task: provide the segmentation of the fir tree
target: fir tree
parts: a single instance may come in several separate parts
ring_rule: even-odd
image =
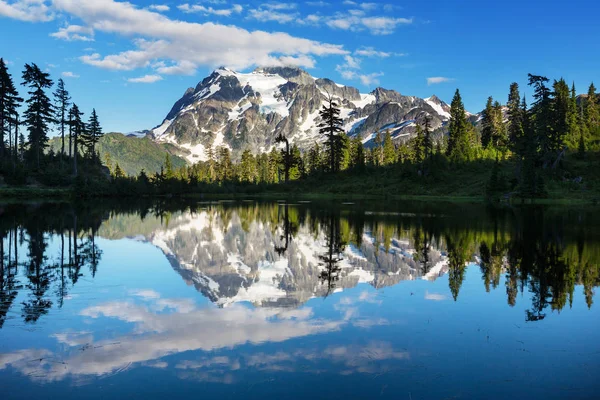
[[[38,168],[40,167],[40,159],[47,144],[48,140],[48,125],[55,122],[53,107],[50,100],[44,91],[52,87],[53,82],[50,78],[48,73],[43,72],[36,64],[25,64],[25,69],[22,76],[23,80],[23,84],[30,88],[29,97],[26,102],[28,106],[24,114],[25,118],[24,122],[27,126],[29,134],[29,138],[28,142],[32,156]]]
[[[364,168],[365,161],[364,148],[362,141],[359,135],[352,138],[350,145],[351,168],[361,170]]]
[[[451,160],[455,162],[469,160],[471,156],[471,138],[469,137],[471,132],[469,125],[466,118],[466,114],[459,90],[457,89],[451,104],[449,128],[448,136],[449,134],[447,153]]]
[[[255,183],[257,179],[257,171],[256,162],[254,157],[249,149],[246,149],[243,153],[241,157],[240,168],[240,181],[245,182],[251,183]]]
[[[216,173],[216,160],[214,152],[214,149],[210,145],[206,151],[208,167],[208,174],[209,182],[213,182],[215,181],[217,176]]]
[[[338,150],[340,148],[341,134],[344,132],[342,128],[343,120],[339,117],[340,113],[340,110],[330,95],[327,100],[328,104],[323,106],[322,110],[318,113],[323,121],[318,125],[319,133],[325,136],[329,154],[329,166],[330,172],[336,172],[339,170],[340,160],[337,156]]]
[[[493,98],[490,96],[487,101],[486,106],[482,114],[482,120],[481,143],[483,148],[487,148],[492,143],[492,139],[495,135],[495,118],[493,104]]]
[[[552,129],[549,133],[549,151],[555,153],[561,150],[563,146],[565,138],[569,132],[570,125],[569,121],[571,105],[571,97],[569,87],[563,78],[558,81],[555,80],[553,84],[552,115]]]
[[[96,146],[103,134],[101,126],[99,122],[97,114],[94,108],[88,122],[87,127],[86,144],[88,148],[88,152],[92,159],[97,156],[95,150]]]
[[[424,139],[424,135],[421,126],[417,124],[416,131],[416,137],[412,139],[412,151],[414,160],[416,164],[421,164],[425,158]]]
[[[569,141],[572,145],[577,142],[579,148],[581,137],[579,115],[576,92],[574,83],[572,83],[570,95],[571,95],[570,99],[568,115],[568,133]],[[584,145],[585,148],[585,142]]]
[[[315,143],[313,147],[309,150],[308,155],[308,168],[311,174],[312,173],[320,172],[322,168],[322,157],[320,147],[318,143]]]
[[[73,175],[76,176],[78,175],[78,164],[79,144],[79,140],[81,136],[85,134],[85,124],[82,120],[83,113],[79,111],[79,109],[77,105],[73,103],[69,112],[69,120],[70,142],[72,138],[73,152]]]
[[[537,146],[541,153],[540,155],[548,161],[548,157],[551,155],[553,138],[552,127],[552,122],[551,91],[545,84],[550,81],[546,77],[529,74],[529,85],[535,89],[533,95],[534,101],[531,106],[531,127],[537,142]]]
[[[600,108],[596,91],[594,84],[592,83],[589,87],[585,104],[585,115],[587,128],[589,133],[597,137],[600,126]]]
[[[0,158],[3,158],[5,154],[5,134],[12,139],[12,135],[11,126],[18,125],[18,108],[23,99],[19,97],[19,96],[11,76],[9,73],[4,60],[0,57]],[[17,141],[15,137],[15,150],[17,146]]]
[[[58,124],[61,135],[61,155],[65,155],[65,129],[67,125],[69,108],[71,99],[69,93],[65,88],[64,82],[62,79],[58,79],[57,88],[54,93],[55,103],[55,108],[56,114],[55,118]]]
[[[126,177],[125,173],[124,172],[121,168],[118,163],[117,163],[115,167],[114,176],[117,179],[121,179]]]
[[[166,179],[173,179],[175,178],[175,174],[171,160],[170,155],[167,153],[165,156],[164,170]]]
[[[391,137],[390,131],[386,130],[384,138],[382,150],[383,156],[383,165],[390,165],[395,163],[396,159],[396,150]]]
[[[502,105],[497,101],[493,105],[494,121],[493,120],[494,126],[492,139],[492,143],[496,151],[496,155],[497,157],[500,150],[503,153],[508,141],[507,132],[506,126],[504,122],[504,117]]]
[[[286,183],[289,182],[289,178],[290,170],[292,167],[292,156],[290,152],[290,148],[288,139],[282,133],[275,138],[276,143],[284,143],[285,145],[284,149],[282,149],[281,154],[282,159],[283,163],[284,175],[284,180]]]
[[[233,165],[231,160],[230,151],[227,147],[223,146],[218,149],[218,169],[219,177],[220,181],[231,181],[233,178]]]
[[[429,116],[427,115],[424,120],[423,143],[423,147],[425,154],[426,159],[430,160],[433,154],[433,141],[431,137],[431,121]]]
[[[508,140],[510,148],[514,153],[522,155],[523,123],[523,118],[521,106],[521,99],[519,91],[519,87],[517,83],[512,83],[510,86],[510,91],[507,105],[508,109]]]

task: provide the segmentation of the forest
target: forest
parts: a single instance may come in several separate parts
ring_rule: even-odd
[[[205,161],[183,166],[167,154],[160,171],[154,174],[143,169],[135,176],[128,176],[119,163],[98,154],[98,143],[103,134],[98,114],[93,109],[86,121],[83,113],[71,98],[62,78],[56,83],[35,64],[26,64],[22,73],[22,85],[27,88],[27,99],[21,98],[5,62],[0,58],[0,172],[5,188],[0,188],[7,196],[12,188],[37,189],[60,188],[72,196],[139,196],[218,194],[350,194],[388,197],[414,195],[443,197],[462,196],[500,201],[516,199],[583,199],[596,203],[599,193],[598,156],[600,149],[600,101],[594,85],[590,84],[586,94],[578,95],[574,83],[570,85],[563,79],[550,81],[547,77],[528,74],[528,85],[533,92],[530,105],[517,83],[510,84],[506,105],[490,97],[478,120],[473,123],[466,111],[458,88],[451,104],[451,116],[443,135],[435,134],[426,120],[411,139],[401,143],[393,142],[389,131],[378,132],[373,146],[366,148],[360,137],[350,137],[343,131],[339,105],[330,97],[320,112],[321,122],[318,127],[323,140],[304,152],[285,137],[280,135],[269,153],[252,154],[248,149],[235,161],[228,147],[208,148]],[[58,132],[59,148],[48,147],[52,132]]]

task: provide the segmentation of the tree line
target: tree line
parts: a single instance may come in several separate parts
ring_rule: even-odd
[[[25,64],[22,74],[22,84],[27,90],[26,98],[20,97],[18,90],[4,60],[0,58],[0,170],[8,183],[17,184],[25,183],[28,177],[33,177],[42,183],[52,184],[61,179],[70,182],[79,175],[82,165],[85,173],[101,171],[102,165],[96,147],[103,133],[96,110],[93,109],[87,122],[84,121],[84,114],[72,100],[63,80],[59,79],[56,86],[48,73],[44,71],[35,63]],[[52,127],[59,133],[61,141],[60,152],[46,151]],[[47,92],[56,87],[50,98]],[[21,112],[22,107],[26,108]]]

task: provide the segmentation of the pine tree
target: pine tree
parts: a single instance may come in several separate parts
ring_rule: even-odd
[[[115,167],[114,176],[117,179],[121,179],[126,177],[126,175],[119,165],[118,162]]]
[[[94,108],[89,119],[87,126],[87,131],[86,144],[88,148],[88,152],[93,160],[96,156],[95,150],[96,146],[103,134],[101,126],[99,122],[97,114]]]
[[[425,154],[425,159],[430,160],[433,154],[433,141],[431,137],[431,121],[429,116],[425,116],[424,125],[424,129],[423,133],[424,135],[423,142],[423,146]]]
[[[242,182],[255,183],[257,180],[257,173],[256,162],[254,157],[249,149],[246,149],[243,153],[241,157],[240,168],[240,181]]]
[[[213,182],[215,181],[217,177],[216,170],[216,159],[215,155],[214,150],[210,145],[206,150],[207,161],[208,165],[208,176],[209,182]]]
[[[565,138],[569,132],[570,125],[569,121],[571,105],[571,96],[569,88],[564,79],[560,79],[559,81],[554,80],[553,87],[553,96],[551,105],[552,109],[552,130],[550,131],[549,144],[549,150],[555,154],[563,148]]]
[[[545,84],[550,81],[546,77],[529,74],[529,85],[535,89],[533,95],[534,101],[531,106],[531,127],[537,142],[541,157],[548,161],[551,156],[553,138],[552,127],[552,116],[551,91]]]
[[[4,60],[0,57],[0,158],[3,158],[5,154],[5,134],[9,136],[12,141],[12,135],[11,126],[18,124],[18,108],[23,99],[19,97],[19,96],[11,76],[9,73]],[[15,138],[15,150],[17,146],[17,142]]]
[[[286,183],[289,182],[290,170],[292,167],[292,156],[290,152],[290,148],[288,139],[282,134],[280,134],[275,138],[276,143],[284,143],[285,147],[282,149],[281,154],[282,161],[284,172],[284,180]]]
[[[175,178],[175,174],[171,160],[169,153],[168,152],[165,156],[164,170],[166,179],[173,179]]]
[[[416,131],[416,137],[412,139],[412,150],[413,156],[415,163],[420,164],[424,161],[425,157],[424,140],[424,135],[421,126],[417,124]]]
[[[390,165],[396,163],[396,150],[391,137],[390,131],[386,130],[384,138],[382,151],[383,153],[383,165]]]
[[[313,147],[309,150],[308,155],[308,169],[310,173],[320,172],[322,168],[322,158],[319,144],[315,143]]]
[[[469,125],[466,118],[466,114],[459,90],[457,89],[451,104],[449,128],[449,134],[447,153],[451,160],[455,162],[469,160],[471,157],[471,140],[470,136],[471,132]]]
[[[504,117],[502,105],[497,101],[493,105],[494,121],[493,120],[494,126],[492,139],[492,143],[496,151],[496,159],[499,151],[503,153],[505,148],[508,143],[507,130],[506,126],[504,122]]]
[[[573,82],[571,87],[568,120],[568,134],[569,142],[572,146],[577,142],[579,148],[581,145],[581,140],[582,136],[580,130],[579,111],[578,109],[576,92],[574,83]],[[585,148],[585,141],[583,145]]]
[[[56,114],[55,118],[59,126],[60,131],[61,135],[61,155],[65,155],[65,130],[68,120],[68,115],[70,103],[71,99],[69,93],[65,88],[64,82],[62,79],[58,79],[57,88],[54,93],[55,103],[55,108]]]
[[[231,159],[230,152],[229,148],[223,146],[218,149],[218,173],[220,181],[231,181],[233,178],[233,165]]]
[[[40,167],[40,159],[47,144],[48,140],[48,125],[55,122],[54,117],[54,111],[50,100],[44,90],[51,88],[53,83],[48,73],[43,72],[36,64],[25,64],[25,69],[22,76],[23,80],[23,84],[30,88],[29,97],[26,102],[28,105],[24,114],[25,118],[24,122],[28,128],[29,136],[28,143],[32,152],[32,156],[38,168]]]
[[[496,135],[495,128],[495,123],[493,103],[493,98],[490,96],[487,101],[486,106],[482,114],[482,122],[481,143],[483,148],[487,148],[492,142],[492,138]]]
[[[523,118],[521,106],[521,99],[519,91],[519,87],[517,83],[512,83],[510,86],[510,91],[507,105],[508,109],[508,139],[510,150],[517,154],[522,155],[523,151],[522,149],[523,129]]]
[[[377,132],[376,136],[374,140],[373,157],[373,163],[375,166],[379,166],[383,165],[383,138],[381,134],[381,132]]]
[[[318,124],[319,133],[325,136],[329,154],[329,166],[330,172],[336,172],[339,170],[340,160],[337,156],[338,150],[340,147],[341,135],[344,131],[342,128],[343,121],[340,117],[340,110],[330,95],[327,100],[328,104],[323,106],[322,110],[319,112],[322,122]]]
[[[78,168],[79,142],[80,137],[85,134],[85,124],[82,120],[83,113],[79,111],[79,109],[77,105],[73,103],[69,112],[69,123],[70,139],[72,139],[73,151],[73,175],[76,176],[78,175]]]
[[[594,84],[592,83],[589,87],[587,97],[585,104],[585,115],[588,132],[594,136],[598,136],[600,129],[600,107]]]
[[[357,135],[351,139],[350,147],[351,169],[361,170],[364,168],[365,162],[364,147],[361,139],[359,135]]]

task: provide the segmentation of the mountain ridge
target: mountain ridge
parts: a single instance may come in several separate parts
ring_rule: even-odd
[[[307,150],[321,140],[317,126],[320,121],[318,113],[328,96],[332,96],[340,107],[345,129],[350,136],[360,136],[366,146],[370,146],[378,133],[389,129],[395,142],[401,143],[414,136],[417,124],[423,124],[427,116],[437,137],[441,137],[449,118],[450,106],[434,95],[426,99],[403,95],[397,91],[378,87],[369,93],[361,93],[357,88],[339,84],[330,79],[314,77],[302,69],[295,67],[260,67],[249,73],[241,73],[222,67],[215,70],[195,86],[187,88],[182,97],[177,100],[160,125],[150,130],[148,136],[160,143],[170,143],[182,149],[190,163],[206,160],[207,148],[228,147],[236,159],[246,148],[255,153],[269,152],[275,145],[275,138],[282,134],[302,150]]]

